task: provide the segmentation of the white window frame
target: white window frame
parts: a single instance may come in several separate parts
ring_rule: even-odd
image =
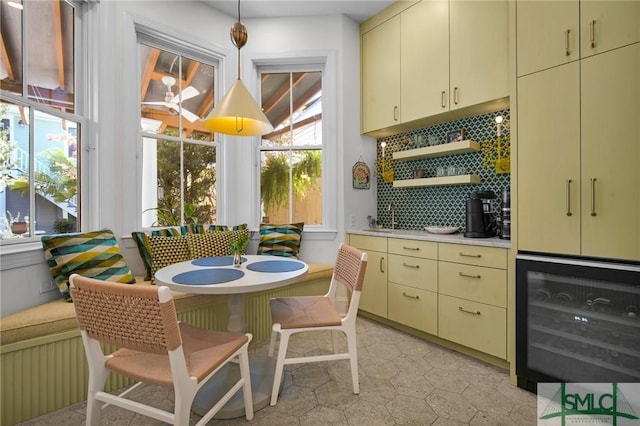
[[[337,158],[338,142],[337,119],[337,89],[336,56],[334,51],[309,51],[300,52],[256,53],[248,53],[245,59],[248,68],[252,70],[252,78],[247,80],[258,86],[253,88],[254,94],[259,92],[260,73],[265,72],[279,72],[322,71],[322,77],[322,207],[323,225],[305,225],[305,239],[318,240],[333,240],[337,234],[338,211],[337,200],[337,185],[338,165]],[[260,223],[261,217],[260,173],[261,161],[261,143],[259,139],[256,144],[254,163],[255,178],[254,183],[254,216],[256,223]]]

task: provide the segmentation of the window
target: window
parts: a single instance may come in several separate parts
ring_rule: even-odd
[[[261,212],[262,222],[283,223],[304,222],[306,226],[326,226],[323,216],[323,159],[324,155],[322,94],[323,74],[321,65],[293,70],[282,71],[282,67],[273,68],[263,67],[260,74],[261,85],[262,108],[274,127],[274,132],[263,136],[260,148],[261,167],[260,174]]]
[[[138,42],[141,61],[141,115],[143,160],[142,169],[142,227],[167,226],[196,223],[215,223],[217,202],[216,185],[216,146],[213,135],[198,119],[207,115],[213,107],[216,66],[201,59],[197,52],[186,52],[179,46],[168,46],[143,36]]]
[[[73,2],[24,0],[0,3],[0,22],[2,58],[0,62],[0,161],[1,165],[0,180],[0,240],[15,240],[47,233],[71,232],[79,229],[80,203],[78,172],[82,130],[85,120],[83,113],[82,91],[78,84],[82,75],[82,60],[81,26],[84,7]]]

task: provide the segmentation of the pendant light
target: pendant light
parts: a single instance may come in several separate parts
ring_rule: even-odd
[[[238,60],[237,67],[238,77],[234,85],[203,122],[206,127],[212,131],[237,136],[255,136],[267,134],[273,131],[273,126],[253,98],[240,78],[240,49],[246,44],[248,37],[246,28],[240,21],[240,0],[238,0],[238,21],[231,28],[230,32],[231,40],[238,50]]]

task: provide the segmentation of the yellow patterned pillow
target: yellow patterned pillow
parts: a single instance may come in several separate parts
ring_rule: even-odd
[[[195,259],[207,257],[222,256],[230,255],[229,245],[238,238],[239,235],[244,234],[248,235],[250,231],[246,230],[226,231],[220,231],[208,232],[204,234],[187,234],[186,236],[191,258]]]
[[[259,228],[260,238],[257,254],[262,255],[272,255],[297,258],[299,253],[304,223],[299,221],[299,223],[283,224],[278,224],[262,223]]]
[[[153,235],[149,237],[149,245],[151,249],[152,263],[152,270],[151,279],[154,284],[155,282],[155,274],[159,269],[172,264],[188,260],[190,259],[189,248],[187,244],[187,235],[166,237],[164,236],[153,236]]]

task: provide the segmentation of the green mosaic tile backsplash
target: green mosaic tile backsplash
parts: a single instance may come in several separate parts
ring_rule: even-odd
[[[500,210],[500,200],[503,189],[510,189],[510,173],[496,174],[494,170],[483,166],[483,150],[477,152],[411,161],[392,161],[396,180],[412,179],[414,169],[423,169],[426,173],[425,177],[435,177],[437,167],[453,166],[464,169],[464,174],[474,174],[481,177],[481,183],[477,184],[407,188],[394,188],[392,183],[385,183],[380,175],[377,179],[377,217],[386,229],[391,227],[391,214],[388,209],[389,204],[393,203],[395,210],[396,229],[423,230],[425,226],[455,226],[464,232],[465,224],[465,203],[471,192],[489,190],[494,192],[497,197],[493,205],[496,215]],[[377,144],[377,156],[379,162],[382,154],[381,143],[386,142],[385,155],[386,161],[390,161],[393,152],[416,148],[420,135],[424,144],[435,137],[438,143],[446,143],[448,133],[460,129],[466,129],[466,139],[475,141],[486,147],[489,141],[494,141],[497,137],[496,116],[501,115],[505,120],[502,127],[503,149],[508,150],[508,137],[509,109],[428,127],[378,139]]]

